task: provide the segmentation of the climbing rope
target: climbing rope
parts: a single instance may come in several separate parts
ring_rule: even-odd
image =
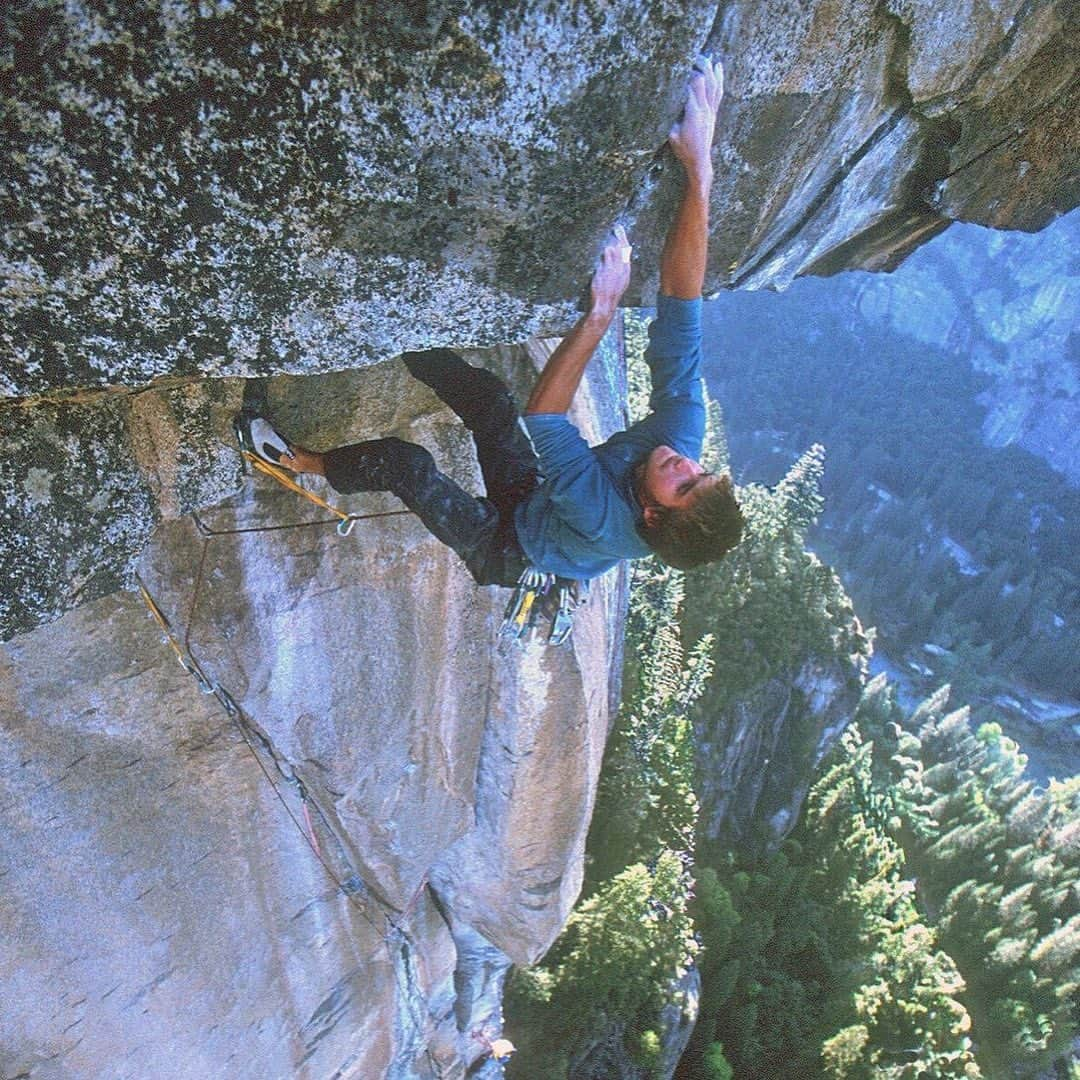
[[[411,990],[404,982],[398,966],[398,957],[391,943],[391,934],[408,943],[410,937],[402,925],[384,909],[382,913],[388,928],[384,930],[371,916],[359,896],[370,892],[358,873],[354,872],[344,878],[337,873],[321,850],[311,813],[311,806],[330,836],[337,838],[317,802],[310,795],[302,779],[293,772],[286,773],[280,762],[269,739],[221,684],[209,678],[190,648],[191,616],[196,610],[203,577],[206,553],[213,535],[204,537],[198,572],[182,646],[162,610],[139,575],[136,579],[142,598],[169,645],[186,671],[194,677],[203,693],[213,695],[240,732],[243,742],[290,819],[335,886],[377,935],[385,948],[402,1001]],[[300,802],[306,829],[288,803],[256,748],[256,740],[273,762],[280,776],[294,787]],[[401,915],[407,917],[427,884],[426,874]],[[443,1075],[428,1046],[422,1051],[436,1075]],[[402,963],[409,962],[402,953]]]
[[[284,487],[304,497],[339,518],[338,533],[343,536],[349,535],[356,521],[361,520],[360,516],[347,513],[327,502],[295,481],[282,469],[270,464],[243,447],[240,451],[242,457],[257,470],[271,477]],[[409,511],[397,511],[396,513],[409,513]]]
[[[332,524],[337,524],[336,519],[320,519],[309,521],[266,526],[245,527],[233,529],[213,529],[206,525],[200,518],[196,512],[192,511],[189,516],[202,536],[207,537],[253,533],[281,531]]]
[[[391,935],[408,944],[409,936],[401,923],[384,910],[382,914],[389,930],[383,931],[358,898],[371,892],[356,871],[344,877],[336,872],[322,852],[309,807],[313,807],[328,834],[341,844],[315,799],[310,796],[302,779],[293,771],[285,772],[270,740],[227,690],[208,676],[194,652],[191,637],[205,576],[205,569],[210,543],[215,537],[288,530],[336,524],[338,533],[344,537],[350,534],[356,522],[412,514],[410,510],[383,511],[366,514],[349,514],[333,506],[295,482],[284,471],[271,466],[241,447],[241,456],[259,471],[291,490],[332,513],[334,518],[274,525],[221,529],[210,528],[194,511],[190,516],[202,542],[182,644],[178,639],[168,619],[140,576],[135,574],[141,596],[167,643],[183,667],[196,681],[201,692],[214,697],[235,725],[264,777],[296,828],[336,887],[380,938],[386,950],[402,1001],[407,1001],[410,987],[403,984],[398,955],[391,944]],[[256,748],[256,740],[273,762],[279,775],[295,789],[300,800],[305,825],[299,819],[285,798]],[[428,884],[426,873],[400,915],[406,919]],[[423,1054],[433,1075],[440,1077],[446,1073],[433,1055],[430,1046],[424,1045]],[[400,961],[407,967],[411,962],[403,947],[400,951]],[[342,860],[348,865],[348,857],[342,854]],[[416,1031],[420,1031],[419,1023],[414,1019]]]
[[[176,655],[181,665],[196,680],[201,692],[214,697],[237,727],[246,745],[272,789],[298,830],[335,884],[355,905],[374,930],[379,928],[353,897],[365,887],[357,875],[340,877],[322,854],[311,820],[309,805],[314,803],[316,811],[325,826],[330,829],[317,805],[311,798],[303,781],[294,773],[288,773],[281,767],[269,741],[252,719],[239,705],[231,693],[215,680],[210,679],[190,648],[190,623],[186,631],[183,645],[178,639],[165,615],[141,578],[135,577],[143,599],[162,632],[163,638]],[[253,741],[257,740],[274,761],[280,776],[294,787],[301,802],[308,829],[300,822],[267,768]],[[204,541],[199,573],[201,577],[209,541]],[[395,929],[401,930],[390,916],[385,916]],[[196,607],[198,592],[193,595],[192,611]]]
[[[227,689],[209,676],[195,653],[191,638],[203,586],[210,543],[215,537],[252,533],[269,532],[336,524],[340,535],[348,535],[357,521],[412,514],[409,510],[385,511],[362,515],[349,514],[334,507],[296,483],[282,471],[268,465],[243,449],[241,454],[260,471],[334,514],[335,518],[284,524],[230,529],[212,529],[194,512],[190,515],[202,541],[182,643],[171,623],[141,577],[135,576],[140,594],[163,637],[181,665],[195,680],[202,693],[213,696],[236,725],[248,749],[296,828],[337,887],[376,931],[382,933],[357,898],[357,893],[369,891],[357,873],[343,877],[336,872],[322,852],[312,820],[311,805],[331,837],[335,833],[300,777],[282,767],[270,741]],[[295,789],[300,800],[306,829],[288,803],[256,748],[256,740],[271,758],[280,776]],[[385,911],[384,918],[393,930],[404,936],[403,928]],[[426,879],[413,895],[403,914],[408,914],[426,883]]]

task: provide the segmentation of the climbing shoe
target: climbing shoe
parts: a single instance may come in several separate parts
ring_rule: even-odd
[[[241,446],[261,459],[275,466],[280,466],[284,459],[292,460],[293,455],[285,439],[280,436],[268,421],[261,417],[248,414],[241,414],[236,421],[237,436]]]

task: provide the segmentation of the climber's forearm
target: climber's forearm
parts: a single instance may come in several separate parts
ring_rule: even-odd
[[[669,231],[661,259],[660,292],[665,295],[688,300],[699,298],[703,288],[707,254],[709,206],[713,176],[712,149],[718,110],[723,97],[724,78],[722,65],[706,56],[696,62],[683,114],[669,134],[669,144],[673,153],[685,170],[685,184],[679,207]]]
[[[688,300],[701,297],[706,267],[708,236],[709,204],[713,175],[711,166],[702,164],[692,171],[688,169],[682,198],[667,236],[660,263],[660,292],[665,295]]]
[[[594,305],[590,312],[581,318],[559,344],[546,363],[525,406],[525,414],[548,413],[566,413],[569,409],[590,358],[609,327],[616,307],[604,308]]]

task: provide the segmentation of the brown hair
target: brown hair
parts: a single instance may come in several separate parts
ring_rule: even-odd
[[[734,494],[730,475],[724,473],[717,482],[703,489],[687,508],[677,509],[661,506],[654,506],[654,519],[651,524],[638,524],[639,532],[655,553],[666,563],[680,570],[686,570],[720,559],[740,541],[744,519]]]

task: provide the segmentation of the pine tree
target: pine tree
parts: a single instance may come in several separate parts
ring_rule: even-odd
[[[745,873],[733,859],[699,877],[698,922],[703,941],[701,1014],[691,1044],[676,1075],[681,1080],[700,1080],[709,1046],[718,1041],[739,1080],[843,1078],[850,1080],[920,1080],[924,1077],[977,1077],[981,1074],[971,1052],[968,1013],[959,1000],[964,981],[916,908],[913,885],[907,878],[903,852],[891,835],[896,809],[889,792],[875,784],[871,746],[850,728],[808,796],[804,821],[780,851]]]
[[[853,987],[854,1020],[821,1045],[827,1076],[839,1078],[907,1078],[981,1075],[970,1052],[970,1018],[957,996],[965,985],[949,955],[937,948],[935,934],[919,917],[910,883],[904,878],[904,852],[887,833],[895,809],[889,796],[874,787],[871,761],[872,745],[863,742],[856,727],[844,732],[842,753],[809,795],[804,828],[827,846],[828,857],[817,868],[839,937],[854,960],[845,980]],[[857,1059],[852,1053],[855,1046],[861,1046]]]
[[[623,704],[608,748],[588,847],[590,854],[585,894],[557,942],[539,966],[514,973],[508,989],[508,1030],[521,1029],[527,1074],[511,1062],[510,1075],[564,1077],[577,1047],[600,1031],[643,1032],[641,1039],[626,1035],[628,1049],[645,1066],[657,1050],[656,1039],[647,1037],[673,983],[683,976],[699,951],[689,910],[693,890],[692,851],[699,807],[694,792],[694,737],[688,714],[711,674],[708,637],[685,652],[677,619],[684,589],[681,573],[644,560],[633,567],[627,633]]]
[[[848,658],[855,672],[861,669],[870,650],[868,640],[836,575],[804,547],[805,532],[821,509],[820,485],[825,456],[821,446],[813,446],[795,463],[773,491],[755,484],[739,488],[738,497],[746,522],[743,540],[721,562],[689,572],[683,631],[692,639],[711,633],[715,676],[698,710],[701,715],[721,713],[727,703],[776,674],[787,674],[810,658]]]
[[[974,1019],[973,1035],[978,1056],[992,1076],[1016,1069],[1019,1075],[1034,1076],[1064,1052],[1076,1029],[1075,996],[1080,984],[1080,925],[1075,914],[1080,893],[1080,783],[1052,784],[1049,790],[1038,789],[1024,775],[1025,757],[997,724],[985,723],[973,734],[966,708],[947,712],[948,688],[942,689],[901,723],[878,708],[876,721],[882,747],[891,747],[889,768],[902,824],[894,830],[905,846],[924,909],[934,916],[943,946],[955,960],[969,987],[964,996]]]

